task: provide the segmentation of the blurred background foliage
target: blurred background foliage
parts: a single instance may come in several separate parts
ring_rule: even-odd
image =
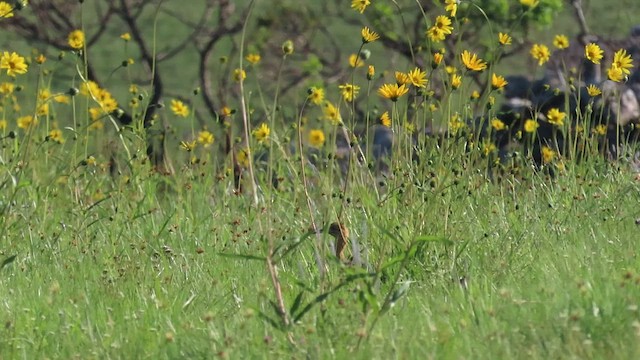
[[[605,39],[623,39],[637,20],[632,16],[640,11],[640,3],[629,0],[616,1],[540,0],[532,11],[524,12],[519,1],[499,0],[461,1],[454,25],[454,34],[441,43],[429,43],[424,33],[438,15],[446,14],[441,1],[421,0],[374,1],[363,15],[351,9],[345,1],[284,1],[212,0],[192,2],[187,6],[176,0],[131,0],[78,2],[33,0],[13,17],[0,22],[2,48],[30,54],[30,62],[40,53],[47,55],[50,78],[44,80],[54,92],[63,92],[72,87],[79,87],[78,71],[81,58],[66,44],[67,34],[76,29],[84,29],[88,43],[87,51],[88,77],[110,91],[127,113],[124,124],[143,122],[141,114],[130,113],[126,106],[131,97],[128,91],[130,84],[137,84],[145,96],[149,119],[144,119],[144,128],[156,127],[154,132],[181,140],[184,125],[169,121],[170,112],[159,110],[156,103],[169,103],[169,99],[181,99],[193,108],[198,124],[221,135],[225,130],[217,114],[224,105],[236,110],[239,106],[239,90],[232,78],[233,70],[243,65],[248,71],[246,86],[254,125],[263,121],[272,110],[268,101],[279,84],[281,96],[286,98],[287,107],[280,108],[278,122],[289,123],[306,97],[306,90],[311,86],[325,86],[329,101],[339,100],[338,84],[350,82],[354,73],[348,62],[349,56],[358,52],[361,43],[360,28],[367,25],[382,36],[381,40],[366,46],[370,55],[364,63],[376,65],[379,86],[383,76],[389,80],[394,71],[405,71],[416,66],[428,69],[434,51],[446,47],[446,64],[460,62],[454,57],[463,49],[471,49],[487,60],[492,61],[498,31],[513,35],[514,44],[492,68],[503,75],[518,74],[539,78],[543,73],[528,54],[531,44],[538,42],[550,44],[555,34],[566,34],[572,41],[584,32],[576,19],[576,6],[583,10],[589,32]],[[259,53],[262,59],[258,67],[251,67],[239,57],[241,53]],[[282,42],[292,39],[295,50],[282,68]],[[486,89],[487,76],[475,75],[476,88]],[[132,41],[124,42],[119,36],[126,32],[133,34]],[[31,72],[23,84],[33,84],[37,73]],[[354,110],[362,112],[361,102],[369,97],[359,97]],[[241,50],[243,26],[247,26],[244,46]],[[126,67],[121,65],[130,57],[135,63]],[[373,115],[380,113],[373,100]],[[223,151],[230,152],[228,143]]]

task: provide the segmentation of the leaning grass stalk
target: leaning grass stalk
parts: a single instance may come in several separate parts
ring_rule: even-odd
[[[249,122],[244,87],[244,80],[241,75],[239,83],[240,93],[241,110],[243,122],[244,134],[244,139],[247,145],[246,150],[248,162],[249,174],[252,189],[254,204],[257,207],[259,203],[257,188],[253,166],[252,152],[251,150],[249,132]],[[249,9],[243,25],[241,36],[241,44],[245,43],[246,32],[248,21],[251,15],[255,2],[256,1],[252,0],[249,5]],[[244,46],[240,46],[240,69],[243,69],[243,58]]]
[[[268,255],[266,261],[267,266],[274,289],[279,315],[286,328],[290,323],[288,317],[281,286],[276,267],[272,260],[272,257],[275,250],[272,233],[267,230],[269,234],[268,241]],[[257,207],[259,203],[257,188],[253,166],[249,134],[249,124],[247,107],[245,98],[244,83],[244,79],[240,77],[239,85],[240,87],[240,98],[245,140],[247,144],[247,155],[249,167],[249,172],[253,195],[254,205]],[[249,5],[249,9],[243,25],[241,36],[240,57],[240,69],[243,69],[244,47],[247,25],[253,9],[255,2],[252,0]],[[289,340],[292,340],[289,335]]]
[[[280,86],[281,75],[287,55],[284,54],[279,65],[276,81],[276,86],[273,105],[272,106],[272,111],[269,120],[269,129],[275,129],[275,123],[276,109],[278,105],[278,97]],[[267,171],[267,184],[273,184],[273,177],[274,159],[273,155],[274,151],[274,141],[269,141],[269,153]],[[273,203],[273,191],[272,196],[270,203]]]
[[[123,136],[120,128],[117,122],[111,114],[107,114],[107,117],[110,121],[114,127],[118,136],[127,155],[128,160],[133,159],[130,151]],[[76,71],[83,83],[88,83],[88,81],[80,70],[80,69],[76,68]],[[88,91],[89,96],[97,103],[102,104],[89,89]],[[103,111],[106,112],[102,106],[100,105]],[[85,152],[85,158],[88,156]]]
[[[322,258],[320,255],[321,242],[322,240],[320,234],[319,228],[314,216],[313,206],[311,198],[309,194],[305,169],[305,159],[303,151],[302,132],[302,118],[308,99],[307,97],[303,104],[298,117],[297,131],[298,143],[298,150],[300,161],[300,172],[302,179],[302,184],[312,228],[316,236],[316,245],[314,250],[314,254],[319,276],[322,280],[326,272],[325,266]]]
[[[403,275],[404,271],[408,264],[410,259],[411,259],[410,252],[413,247],[416,243],[414,239],[409,245],[406,251],[399,267],[397,270],[391,286],[386,295],[382,303],[381,310],[377,312],[370,325],[367,332],[367,338],[370,336],[371,332],[384,313],[386,312],[385,309],[389,309],[396,286]],[[357,347],[359,347],[363,338],[362,337],[358,340]]]
[[[21,184],[21,179],[25,169],[27,168],[29,151],[32,137],[35,130],[35,123],[32,123],[26,130],[24,152],[21,146],[20,149],[22,158],[19,163],[24,165],[17,167],[17,172],[16,177],[12,176],[14,187],[9,198],[0,211],[0,215],[2,220],[0,229],[4,228],[5,215],[10,206],[13,202],[20,188],[17,184]],[[38,101],[38,96],[40,89],[40,84],[42,80],[42,72],[40,71],[37,79],[35,92],[36,96],[36,100],[33,111],[33,120],[37,119]]]

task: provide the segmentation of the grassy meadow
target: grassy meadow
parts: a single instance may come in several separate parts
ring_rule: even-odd
[[[640,358],[640,264],[637,253],[640,224],[640,177],[627,158],[609,160],[598,147],[603,134],[587,126],[597,113],[570,113],[568,101],[553,133],[567,135],[567,151],[544,146],[541,164],[531,160],[536,128],[522,127],[517,136],[519,148],[505,161],[490,136],[466,135],[467,119],[484,119],[492,136],[509,126],[497,122],[504,89],[491,75],[521,74],[541,77],[545,70],[528,51],[532,44],[552,45],[555,35],[565,34],[571,42],[577,33],[570,3],[556,10],[557,0],[503,2],[506,17],[490,20],[480,2],[363,1],[283,2],[278,7],[265,1],[210,2],[219,7],[168,0],[141,4],[133,27],[122,0],[104,25],[99,20],[110,2],[80,2],[67,9],[73,30],[45,38],[20,27],[20,21],[48,24],[38,1],[23,5],[0,1],[0,59],[0,359],[356,358],[361,359],[629,359]],[[633,24],[634,1],[590,1],[583,9],[593,32],[612,38],[624,38]],[[375,160],[374,132],[386,128],[394,137],[387,156]],[[207,42],[220,34],[203,71],[198,65]],[[408,24],[417,14],[420,42],[405,43],[413,29]],[[449,32],[436,27],[438,16],[451,20]],[[392,50],[390,44],[408,45],[411,57]],[[522,53],[501,60],[511,47],[527,47]],[[608,58],[603,59],[604,69],[624,71]],[[158,78],[163,82],[163,96],[154,103]],[[511,37],[511,45],[499,41],[498,32]],[[477,61],[461,58],[464,50],[477,56]],[[208,29],[224,18],[229,27]],[[546,113],[530,124],[555,118]],[[348,63],[350,53],[365,64]],[[586,130],[576,131],[575,117]],[[146,64],[144,43],[152,61]],[[327,51],[315,57],[310,49]]]

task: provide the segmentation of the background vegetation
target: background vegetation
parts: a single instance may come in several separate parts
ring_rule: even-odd
[[[541,77],[545,71],[530,58],[529,46],[565,33],[573,43],[580,32],[572,3],[548,0],[529,12],[516,1],[461,1],[452,37],[442,44],[428,44],[424,32],[436,16],[448,13],[437,1],[374,1],[361,15],[343,1],[211,1],[193,2],[132,0],[81,2],[32,0],[12,18],[3,18],[1,50],[22,54],[30,65],[27,74],[11,77],[2,70],[0,81],[16,85],[14,92],[2,96],[3,132],[0,153],[0,358],[282,358],[637,358],[640,354],[640,265],[637,258],[640,178],[626,160],[610,161],[596,152],[579,161],[558,155],[554,161],[536,169],[525,153],[517,164],[500,166],[486,149],[453,138],[424,136],[426,122],[445,124],[453,113],[494,117],[502,97],[491,89],[487,73],[466,73],[461,89],[454,93],[442,69],[431,69],[433,50],[445,46],[446,62],[462,69],[458,53],[468,48],[490,62],[490,72]],[[631,0],[582,2],[590,33],[606,39],[625,39],[640,5]],[[409,94],[394,104],[375,93],[381,84],[394,81],[394,71],[409,71],[416,66],[429,71],[434,111],[413,107]],[[369,138],[383,111],[391,112],[396,139],[389,162],[374,163]],[[379,33],[382,38],[365,46],[378,75],[366,81],[367,67],[349,67],[349,55],[359,53],[362,25]],[[343,127],[329,122],[322,107],[307,102],[308,87],[325,88],[326,99],[341,109]],[[508,31],[514,38],[512,57],[494,58],[498,31]],[[343,101],[338,85],[355,82],[362,87],[354,103]],[[117,109],[104,110],[104,92],[88,92],[86,80],[92,80],[118,102]],[[72,49],[67,36],[79,28],[86,34],[86,47]],[[323,146],[309,146],[308,129],[322,130],[327,138]],[[181,100],[190,111],[185,118],[175,113],[171,100]],[[262,143],[251,133],[264,123],[271,129]],[[31,114],[40,122],[21,129],[16,120]],[[344,258],[335,255],[340,237],[349,238]],[[406,126],[413,118],[420,150],[413,150],[413,136]],[[235,68],[245,68],[247,77],[242,85],[233,79]],[[249,65],[246,54],[261,54],[260,63]],[[211,145],[199,137],[204,130],[214,135]],[[483,94],[468,110],[473,90]],[[285,42],[292,41],[293,53],[282,53]],[[487,106],[489,95],[498,97],[493,109]],[[99,105],[98,117],[89,111]]]

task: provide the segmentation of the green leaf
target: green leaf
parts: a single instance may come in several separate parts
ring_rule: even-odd
[[[401,286],[394,291],[390,299],[390,303],[392,304],[396,302],[401,298],[407,294],[411,284],[411,281],[404,281]]]
[[[346,279],[330,290],[317,296],[304,307],[294,318],[294,322],[298,321],[317,304],[321,303],[329,297],[333,293],[352,282],[362,278],[375,276],[375,273],[362,273],[364,274],[351,275],[347,276]]]
[[[387,261],[381,266],[380,270],[384,270],[394,265],[403,261],[406,255],[403,253],[402,255],[396,256],[392,258]]]
[[[366,290],[362,290],[362,294],[361,294],[363,298],[373,311],[373,312],[377,314],[380,310],[380,305],[377,298],[371,285],[371,283],[367,283],[367,285]]]
[[[299,308],[302,302],[304,291],[301,291],[296,297],[290,310],[290,314],[294,317],[295,317],[295,314]]]
[[[284,250],[284,252],[276,257],[273,261],[277,262],[283,259],[290,253],[303,243],[306,239],[310,238],[312,234],[315,234],[312,232],[307,232],[299,238],[299,240],[294,242]],[[279,247],[273,252],[276,253],[282,247]]]
[[[223,253],[217,253],[221,256],[231,258],[247,260],[251,260],[266,261],[266,257],[262,257],[258,256],[241,254]]]
[[[0,270],[7,266],[13,262],[14,262],[17,256],[18,255],[13,255],[4,259],[0,265]]]
[[[283,330],[282,324],[279,321],[275,320],[262,312],[262,311],[257,310],[259,317],[266,321],[272,326],[276,329],[281,330]]]
[[[418,242],[441,242],[446,244],[447,245],[452,245],[453,241],[441,236],[429,235],[421,235],[417,237],[416,237],[415,241]]]

